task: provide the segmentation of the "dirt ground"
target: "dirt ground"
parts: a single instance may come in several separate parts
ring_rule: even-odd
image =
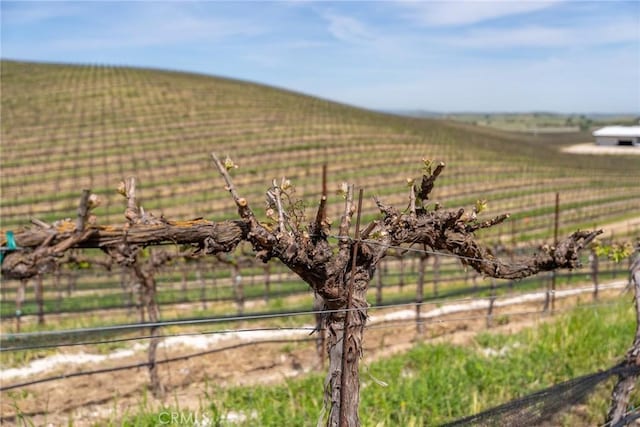
[[[640,232],[640,216],[632,218],[608,224],[601,226],[604,232],[603,236],[608,237],[614,235],[618,236],[627,234],[636,237],[640,237],[639,230]]]
[[[108,420],[117,420],[117,414],[138,413],[144,399],[146,408],[157,408],[178,402],[181,409],[196,411],[206,404],[203,400],[211,385],[221,386],[261,384],[273,384],[314,371],[323,372],[322,365],[313,341],[296,344],[258,344],[199,357],[160,366],[160,377],[168,390],[166,399],[161,401],[144,392],[148,387],[148,375],[146,368],[71,378],[31,386],[1,394],[2,425],[17,425],[17,414],[27,416],[34,425],[67,425],[71,419],[74,426],[99,425]],[[475,334],[487,330],[486,309],[454,312],[431,318],[422,336],[416,335],[416,323],[410,320],[397,323],[393,321],[414,308],[408,306],[402,310],[372,310],[372,320],[376,320],[365,333],[363,364],[409,350],[418,341],[433,342],[445,342],[462,345],[473,345]],[[494,310],[492,331],[509,334],[540,323],[552,320],[553,316],[541,313],[541,301],[528,299],[521,304],[498,306]],[[74,367],[58,368],[29,378],[40,378],[70,372],[123,365],[144,361],[145,351],[138,351],[134,356]],[[591,294],[586,292],[557,300],[556,309],[561,312],[579,302],[591,301]],[[188,347],[174,347],[167,349],[159,348],[159,359],[189,354],[198,351]],[[601,292],[602,299],[620,296],[619,287]],[[435,304],[423,307],[423,313],[439,309]],[[226,340],[224,347],[241,341]],[[22,381],[27,378],[15,378],[8,383]]]

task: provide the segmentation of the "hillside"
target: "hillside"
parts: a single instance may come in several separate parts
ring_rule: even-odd
[[[123,222],[124,200],[115,191],[120,180],[133,174],[139,178],[142,205],[147,209],[170,218],[205,217],[216,220],[236,216],[234,207],[209,159],[211,150],[230,157],[240,165],[233,175],[240,192],[258,209],[263,205],[264,192],[273,178],[289,177],[309,206],[315,207],[319,195],[321,164],[328,163],[330,190],[336,189],[343,180],[364,187],[366,196],[379,195],[387,202],[406,205],[406,178],[419,175],[422,157],[444,161],[449,165],[433,195],[447,206],[470,205],[478,198],[489,200],[489,216],[506,211],[513,213],[515,227],[526,237],[549,238],[555,191],[561,192],[563,230],[608,223],[633,216],[640,212],[640,160],[631,158],[580,156],[559,153],[558,147],[590,139],[588,134],[576,133],[525,135],[441,120],[401,117],[368,111],[257,84],[186,73],[103,66],[76,66],[2,61],[1,225],[4,230],[28,225],[32,216],[47,221],[74,216],[81,189],[90,188],[103,199],[102,205],[96,212],[102,222]],[[340,198],[332,194],[330,214],[338,219]],[[376,206],[367,200],[365,213],[373,215]],[[509,233],[509,223],[493,233]]]

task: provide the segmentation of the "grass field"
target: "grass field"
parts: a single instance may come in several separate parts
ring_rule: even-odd
[[[613,307],[589,311],[579,309],[555,323],[524,331],[512,336],[485,334],[478,336],[473,345],[463,348],[447,344],[418,346],[403,356],[373,364],[364,375],[362,410],[363,425],[433,425],[473,413],[565,380],[613,365],[624,351],[633,335],[633,315],[629,305],[620,304]],[[282,401],[282,405],[258,414],[258,425],[278,425],[294,418],[296,425],[314,425],[309,415],[319,413],[319,404],[313,395],[306,395],[305,390],[317,390],[321,383],[321,378],[311,378],[315,385],[291,382],[287,386],[273,389],[241,389],[229,391],[226,399],[219,401],[229,408],[239,408],[246,401],[258,402],[254,407],[263,407],[259,402]],[[589,423],[602,422],[606,401],[601,397],[592,401],[588,411]],[[508,349],[502,357],[483,355],[485,349]],[[382,387],[376,379],[389,385]],[[569,419],[567,425],[577,424]],[[634,400],[640,403],[637,393]]]
[[[535,112],[531,113],[464,113],[440,114],[436,116],[481,126],[485,126],[508,131],[535,133],[553,133],[587,131],[608,125],[620,125],[629,126],[638,124],[638,116],[629,114],[561,114],[545,112]],[[415,113],[417,117],[421,113]]]

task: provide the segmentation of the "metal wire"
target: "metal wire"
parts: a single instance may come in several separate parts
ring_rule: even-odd
[[[95,345],[134,341],[140,341],[155,338],[165,338],[189,336],[207,335],[273,331],[309,331],[311,335],[312,332],[325,330],[323,328],[311,327],[301,327],[286,327],[230,329],[213,331],[189,332],[170,334],[166,334],[154,336],[150,335],[104,340],[75,342],[71,343],[60,343],[13,347],[2,349],[3,352],[66,347],[88,345]],[[367,324],[364,329],[373,330],[394,327],[396,323],[433,324],[482,319],[487,317],[487,314],[473,316],[459,317],[442,319],[432,318],[422,318],[418,320],[414,318],[387,320]],[[559,310],[555,310],[554,313],[561,313],[580,308],[580,309],[591,308],[614,305],[614,301],[609,303],[603,303],[577,306]],[[504,313],[501,315],[510,316],[544,314],[538,310],[526,311]]]
[[[151,339],[161,339],[175,337],[226,334],[253,332],[286,331],[284,330],[296,331],[296,330],[313,332],[319,329],[312,327],[276,327],[266,328],[253,328],[231,329],[212,331],[191,332],[157,335],[147,335],[134,337],[118,338],[106,340],[86,341],[67,343],[63,343],[47,344],[13,347],[2,349],[3,352],[29,350],[67,347],[89,345],[95,345],[134,341],[141,341]]]
[[[149,366],[150,362],[143,362],[134,364],[88,371],[83,371],[43,378],[12,385],[0,387],[0,392],[42,383],[80,376],[114,372],[122,370],[135,369]],[[173,362],[252,345],[281,343],[304,342],[315,341],[317,338],[306,338],[302,339],[288,339],[258,340],[204,351],[183,356],[179,356],[162,360],[155,363],[160,364]],[[206,332],[177,334],[162,336],[160,338],[176,336],[203,335],[217,333],[226,333],[250,331],[271,330],[310,330],[312,331],[316,328],[306,327],[298,328],[267,328],[243,329],[224,331],[214,331]],[[417,322],[412,318],[407,318],[367,326],[366,329],[370,330],[388,328],[397,326],[391,323],[400,323]],[[440,323],[471,320],[486,318],[486,315],[469,316],[436,320],[419,321],[425,323]],[[604,303],[587,305],[567,308],[563,310],[556,310],[554,314],[572,310],[578,308],[590,308],[615,304],[615,302]],[[542,314],[540,311],[523,311],[519,312],[505,313],[505,315],[510,316]],[[131,338],[131,340],[146,339],[154,338],[152,336]],[[103,343],[113,342],[111,341],[105,341]]]
[[[432,324],[439,324],[451,322],[456,322],[474,320],[485,319],[489,316],[486,313],[478,315],[459,317],[454,317],[442,319],[432,318],[422,318],[418,319],[414,318],[387,320],[367,325],[365,329],[371,330],[397,327],[395,323],[412,323],[412,325],[421,324],[427,325]],[[572,307],[568,307],[564,309],[557,309],[550,313],[546,313],[542,311],[538,310],[521,311],[515,312],[500,313],[500,316],[505,316],[509,317],[514,316],[543,315],[549,314],[554,315],[569,312],[578,309],[589,309],[616,305],[616,302],[609,302],[605,303],[601,303],[581,305]]]
[[[270,319],[274,318],[345,312],[359,310],[356,308],[351,309],[319,310],[238,316],[215,318],[143,323],[65,330],[48,331],[14,334],[8,336],[4,341],[35,339],[41,339],[54,336],[63,336],[126,331],[134,331],[140,329],[165,326],[184,326],[248,320]],[[25,346],[14,346],[0,348],[0,352],[4,352],[37,349],[113,343],[148,339],[152,336],[142,336],[95,341],[87,341],[72,343],[48,344]],[[470,301],[507,299],[543,293],[544,291],[534,291],[520,294],[478,298],[469,297],[443,300],[438,300],[438,304],[449,304]],[[259,331],[285,329],[302,329],[300,328],[249,328],[245,329],[232,329],[191,333],[171,334],[164,335],[161,337],[183,336],[207,334]],[[433,305],[435,301],[424,301],[422,302],[409,302],[369,307],[368,310],[400,308]],[[569,288],[572,291],[590,291],[593,287]],[[612,286],[603,285],[601,289],[608,289]]]
[[[142,363],[102,369],[64,374],[1,387],[0,391],[6,391],[31,385],[74,377],[104,373],[140,368],[151,365],[148,361]],[[168,363],[246,346],[264,344],[316,341],[314,337],[305,339],[285,339],[253,341],[234,345],[166,359],[156,362],[158,364]],[[179,336],[199,335],[261,331],[288,330],[309,330],[313,332],[316,328],[308,327],[287,327],[285,328],[253,328],[176,334],[164,335],[159,338]],[[460,317],[455,318],[418,320],[418,323],[439,323],[470,320],[486,318],[486,314],[481,315]],[[405,319],[399,319],[379,324],[371,324],[367,326],[368,330],[395,327],[394,323],[417,322],[413,317]],[[616,304],[613,302],[609,302],[571,307],[554,311],[554,314],[577,309],[585,309]],[[106,340],[98,342],[91,342],[94,344],[155,338],[150,336],[112,340]],[[524,311],[507,313],[503,314],[509,316],[542,314],[539,310],[534,311]],[[409,304],[400,304],[404,306]]]
[[[345,309],[325,310],[310,310],[274,313],[249,315],[209,318],[140,323],[75,329],[19,333],[9,335],[10,339],[20,339],[62,335],[95,333],[98,332],[106,332],[125,331],[156,327],[179,326],[187,326],[192,325],[255,320],[312,315],[319,314],[342,313],[349,311],[355,311],[360,310],[357,308]],[[409,302],[370,307],[369,310],[374,309],[385,309],[409,306],[415,306],[416,303]],[[470,297],[451,300],[445,302],[451,302],[471,300]],[[422,304],[427,304],[430,302],[425,302]],[[6,349],[0,349],[1,352]]]
[[[0,392],[42,383],[70,378],[75,377],[114,372],[124,370],[136,369],[148,366],[152,363],[146,362],[143,362],[135,364],[127,365],[117,367],[100,369],[88,371],[83,371],[66,374],[62,374],[55,376],[33,380],[27,382],[0,387]],[[245,343],[241,343],[225,347],[208,350],[187,355],[164,359],[155,362],[156,365],[174,362],[215,353],[244,347],[253,345],[268,344],[284,344],[294,342],[305,342],[315,340],[314,337],[294,340],[290,339],[284,340],[269,340],[257,341]]]

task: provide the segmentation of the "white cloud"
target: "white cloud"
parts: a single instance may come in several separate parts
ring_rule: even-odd
[[[77,16],[87,11],[82,4],[71,3],[55,3],[42,3],[37,5],[37,7],[24,7],[24,5],[15,3],[11,5],[4,3],[2,7],[2,18],[3,24],[20,25],[26,25],[37,24],[54,19]]]
[[[175,45],[188,42],[209,41],[217,41],[224,38],[239,36],[250,36],[259,34],[264,30],[256,22],[246,18],[219,17],[200,13],[197,8],[191,8],[172,3],[159,3],[152,8],[146,7],[133,7],[113,14],[100,25],[98,22],[94,28],[90,28],[82,38],[66,38],[53,41],[51,45],[56,48],[68,50],[122,48],[132,48]]]
[[[326,13],[322,16],[329,22],[328,30],[336,39],[350,43],[359,44],[375,42],[377,38],[363,23],[351,17],[343,15],[339,15],[334,13]]]
[[[488,49],[524,46],[528,47],[543,46],[551,46],[566,45],[570,40],[570,31],[563,28],[553,28],[538,26],[530,26],[526,27],[501,29],[485,29],[469,31],[462,35],[455,35],[441,39],[443,43],[462,47],[481,48],[488,48]]]
[[[534,1],[506,0],[494,1],[472,0],[464,1],[431,1],[427,2],[415,1],[405,1],[398,3],[410,10],[406,17],[428,26],[444,26],[467,25],[503,17],[528,13],[548,8],[556,4],[559,0]]]
[[[557,27],[534,25],[512,28],[474,29],[465,32],[439,38],[437,41],[446,45],[471,48],[488,49],[520,47],[544,47],[581,48],[615,43],[634,42],[638,43],[640,48],[640,28],[634,18],[626,18],[607,21],[586,23],[581,26],[569,27]]]

